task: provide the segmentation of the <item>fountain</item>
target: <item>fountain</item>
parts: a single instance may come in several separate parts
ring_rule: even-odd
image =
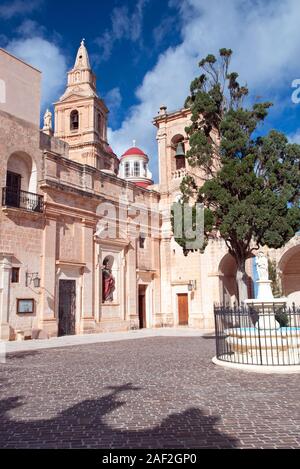
[[[224,329],[223,334],[226,344],[222,359],[222,353],[217,357],[221,360],[241,364],[277,366],[288,365],[300,365],[300,328],[299,313],[293,310],[287,308],[287,298],[274,298],[271,286],[272,282],[269,280],[268,265],[268,259],[261,251],[256,259],[256,263],[259,279],[257,280],[258,290],[257,298],[246,300],[243,308],[239,311],[238,315],[234,315],[231,327]],[[231,356],[226,358],[226,354]]]

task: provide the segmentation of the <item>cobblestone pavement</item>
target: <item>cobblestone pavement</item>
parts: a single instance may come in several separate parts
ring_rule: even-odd
[[[6,364],[0,365],[0,447],[11,448],[239,448],[299,448],[299,375],[261,375],[225,369],[212,364],[211,359],[214,354],[214,339],[190,337],[156,337],[129,341],[84,345],[58,349],[40,350],[10,355]]]

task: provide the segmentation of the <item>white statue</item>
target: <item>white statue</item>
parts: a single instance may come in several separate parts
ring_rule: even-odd
[[[259,280],[262,281],[266,280],[267,281],[269,280],[268,261],[268,259],[264,254],[263,252],[259,252],[258,256],[256,258],[256,264]]]
[[[52,130],[52,113],[47,109],[45,114],[44,117],[44,125],[43,130]]]

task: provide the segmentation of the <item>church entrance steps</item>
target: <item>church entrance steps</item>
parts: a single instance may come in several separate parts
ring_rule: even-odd
[[[119,341],[140,339],[150,337],[203,337],[204,331],[185,328],[168,328],[156,329],[158,328],[121,332],[105,332],[98,334],[79,335],[59,337],[43,340],[33,340],[22,342],[9,342],[1,341],[1,345],[5,347],[6,354],[11,353],[26,352],[34,350],[38,350],[56,348],[85,345],[98,343]]]

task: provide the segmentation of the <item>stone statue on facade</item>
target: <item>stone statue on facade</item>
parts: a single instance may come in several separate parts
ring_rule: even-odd
[[[106,257],[104,260],[102,270],[102,285],[103,299],[102,297],[103,303],[108,302],[113,302],[113,294],[115,290],[115,280],[112,274],[112,263],[110,257]]]
[[[52,113],[47,109],[45,114],[44,117],[44,125],[43,130],[46,131],[51,132],[52,130]]]
[[[259,252],[258,256],[256,258],[256,264],[258,275],[260,281],[268,281],[269,279],[268,260],[268,259],[264,254],[263,252]]]

